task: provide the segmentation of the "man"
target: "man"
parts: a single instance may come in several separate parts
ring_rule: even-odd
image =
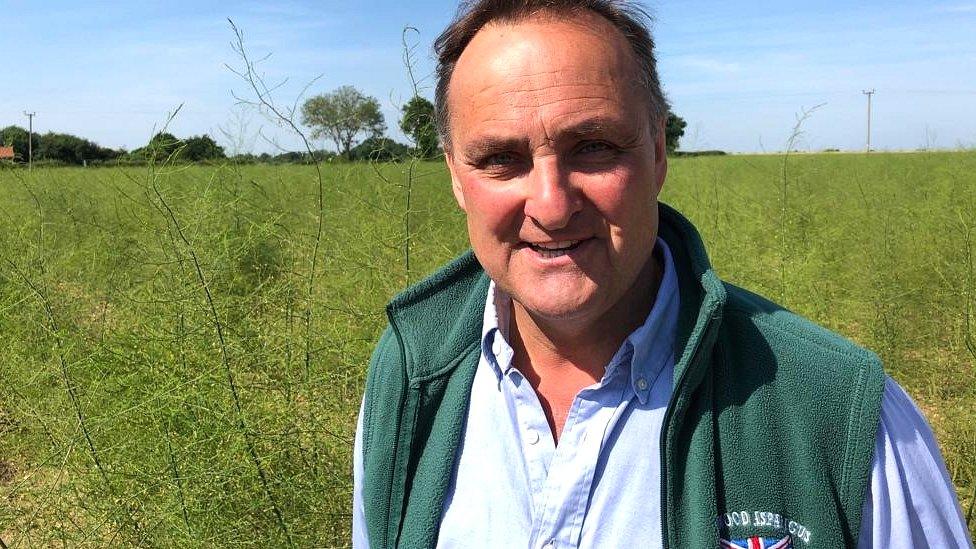
[[[697,233],[686,219],[657,201],[667,169],[663,126],[668,109],[657,79],[651,38],[636,9],[612,0],[481,0],[468,6],[438,40],[438,118],[455,197],[465,213],[473,251],[394,299],[388,307],[389,323],[371,363],[357,437],[354,506],[354,545],[361,547],[955,547],[968,545],[966,530],[939,452],[923,419],[901,390],[884,376],[876,356],[752,294],[720,281],[711,269]]]

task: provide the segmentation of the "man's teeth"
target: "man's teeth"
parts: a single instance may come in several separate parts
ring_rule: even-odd
[[[554,258],[564,255],[582,241],[577,240],[573,240],[571,241],[565,241],[543,244],[531,244],[529,245],[544,258]]]

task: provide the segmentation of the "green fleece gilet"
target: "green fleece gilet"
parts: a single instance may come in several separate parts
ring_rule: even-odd
[[[675,350],[673,390],[661,433],[662,492],[648,495],[648,505],[660,504],[665,547],[716,548],[722,538],[792,536],[795,547],[835,548],[856,546],[869,476],[885,378],[877,356],[755,295],[720,280],[711,268],[698,233],[687,219],[662,203],[659,234],[670,246],[676,266],[681,304]],[[473,378],[479,361],[482,319],[489,280],[470,251],[422,282],[398,295],[387,307],[390,326],[382,336],[371,361],[366,387],[363,422],[364,502],[368,535],[372,548],[436,546],[442,508],[464,426]]]

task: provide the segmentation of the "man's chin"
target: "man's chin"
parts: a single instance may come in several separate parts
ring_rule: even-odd
[[[583,320],[592,315],[594,296],[579,296],[574,298],[563,292],[552,294],[544,292],[534,292],[529,295],[513,296],[514,305],[521,308],[531,317],[538,322],[549,322],[572,323]]]

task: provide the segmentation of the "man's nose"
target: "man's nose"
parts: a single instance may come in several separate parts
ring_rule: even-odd
[[[551,156],[535,161],[527,182],[527,195],[525,203],[525,215],[531,218],[541,229],[554,230],[566,227],[574,214],[582,208],[582,198],[578,189],[571,184],[568,172],[561,167],[557,158]]]

